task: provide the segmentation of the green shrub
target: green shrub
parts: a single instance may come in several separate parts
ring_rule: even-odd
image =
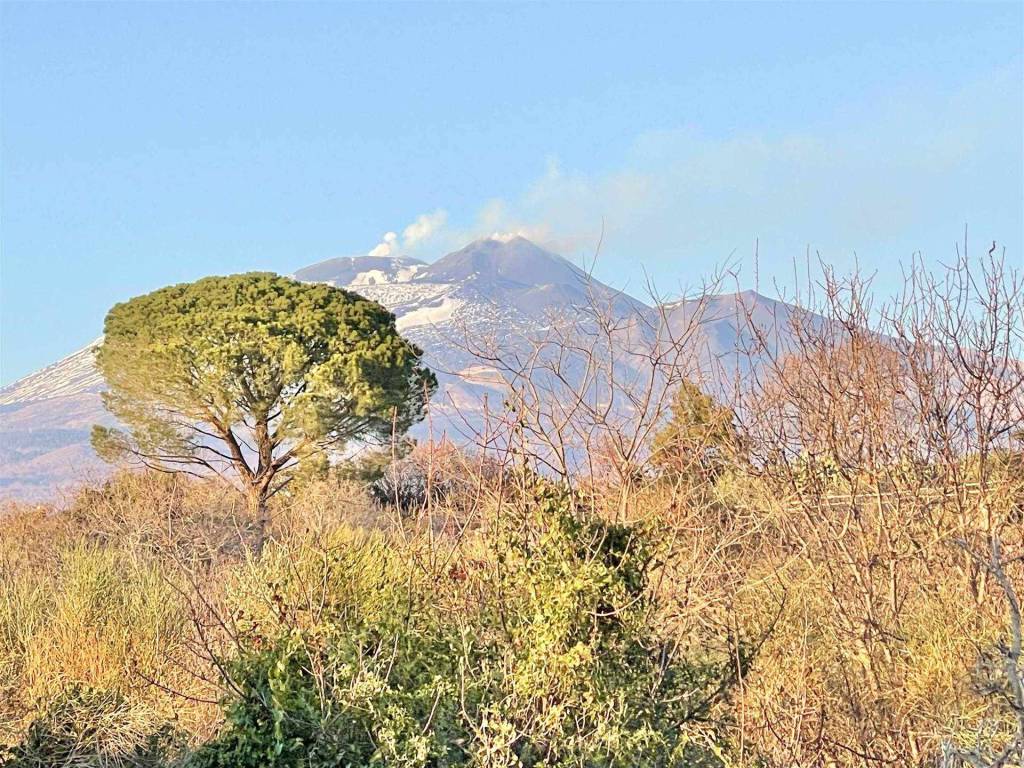
[[[604,523],[570,494],[541,485],[531,502],[497,517],[486,530],[479,551],[432,570],[417,555],[416,548],[374,536],[329,543],[318,559],[308,551],[267,550],[257,572],[266,578],[276,623],[258,615],[240,641],[240,654],[226,666],[231,677],[223,731],[192,757],[193,768],[324,766],[691,766],[720,764],[720,735],[706,723],[732,682],[729,662],[683,658],[678,646],[652,630],[653,597],[649,581],[656,557],[650,533],[639,527]],[[317,601],[297,587],[303,584],[327,584]],[[243,594],[258,592],[258,577]]]
[[[518,735],[510,745],[516,765],[672,766],[717,765],[721,735],[705,724],[733,682],[728,659],[713,660],[705,654],[688,658],[674,641],[655,630],[656,598],[649,586],[657,552],[654,533],[639,525],[611,524],[593,514],[584,501],[567,492],[541,484],[532,502],[505,518],[491,545],[498,566],[489,624],[502,629],[490,650],[499,660],[502,672],[497,690],[489,691],[487,711],[489,728]]]

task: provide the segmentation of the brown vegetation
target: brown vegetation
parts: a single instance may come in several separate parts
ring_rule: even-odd
[[[123,474],[59,512],[16,510],[0,520],[0,740],[17,741],[48,704],[77,686],[118,697],[90,737],[111,765],[170,722],[176,738],[197,745],[219,730],[219,700],[234,683],[224,664],[255,638],[274,636],[274,627],[312,628],[336,591],[361,588],[360,577],[330,581],[327,558],[375,544],[411,563],[417,587],[456,625],[508,587],[486,536],[513,518],[542,541],[546,523],[527,513],[533,481],[542,475],[574,486],[581,503],[603,520],[642,527],[657,543],[645,624],[681,658],[708,658],[730,670],[703,721],[686,726],[728,766],[997,765],[1021,759],[1020,618],[1015,601],[1023,573],[1024,302],[1017,275],[992,256],[979,268],[962,259],[941,279],[913,270],[903,295],[885,306],[872,306],[869,285],[827,278],[803,303],[818,314],[794,314],[781,346],[749,317],[748,353],[769,359],[730,387],[708,379],[723,367],[700,357],[698,311],[690,328],[625,328],[600,313],[571,324],[552,324],[551,335],[515,352],[475,345],[481,360],[501,371],[511,394],[468,449],[426,444],[388,468],[391,483],[372,500],[363,474],[349,467],[297,482],[274,506],[269,549],[254,557],[256,522],[237,498],[217,484],[150,474]],[[535,719],[522,728],[536,728],[555,699],[516,699]],[[721,405],[708,402],[687,380],[719,394]]]

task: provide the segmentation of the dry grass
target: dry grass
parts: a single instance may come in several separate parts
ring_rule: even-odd
[[[472,537],[453,538],[419,522],[448,515],[444,507],[434,507],[400,529],[352,488],[317,482],[277,509],[275,543],[258,561],[251,557],[229,503],[206,518],[177,510],[178,526],[142,533],[167,510],[142,509],[138,519],[124,514],[122,482],[129,485],[136,505],[147,482],[163,488],[164,477],[120,477],[108,496],[91,493],[87,512],[79,505],[72,516],[34,512],[10,516],[0,524],[4,568],[0,574],[0,724],[5,741],[15,741],[50,702],[79,687],[117,695],[116,706],[101,717],[106,741],[131,740],[170,723],[193,743],[209,736],[219,722],[219,679],[210,651],[231,655],[231,633],[280,620],[279,605],[297,606],[310,618],[328,596],[337,597],[355,578],[325,583],[318,576],[325,552],[361,552],[371,536],[382,546],[413,546],[426,572],[456,573],[480,567]],[[665,608],[651,619],[693,647],[718,643],[731,634],[764,643],[735,700],[734,731],[737,765],[758,757],[772,765],[861,764],[859,753],[870,749],[896,763],[925,765],[950,736],[968,740],[992,707],[971,690],[971,671],[980,650],[998,639],[1004,624],[1002,604],[992,585],[973,598],[955,550],[941,543],[903,558],[897,575],[901,610],[878,617],[877,633],[869,634],[860,612],[869,608],[856,568],[837,567],[824,522],[817,538],[808,534],[806,510],[780,502],[762,478],[731,475],[718,481],[713,495],[654,485],[631,496],[628,513],[655,526],[665,546],[657,586]],[[459,506],[485,525],[505,491],[491,488]],[[176,494],[205,496],[209,489],[179,483]],[[609,511],[620,512],[619,496],[609,491]],[[126,545],[111,530],[131,531]],[[804,544],[795,543],[793,528],[801,530]],[[911,536],[907,518],[896,524]],[[209,548],[210,539],[223,541],[220,549]]]

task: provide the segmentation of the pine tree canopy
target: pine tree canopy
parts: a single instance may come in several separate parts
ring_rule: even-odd
[[[269,273],[248,273],[170,286],[114,306],[106,317],[103,341],[96,358],[109,388],[103,395],[106,407],[128,430],[94,427],[93,444],[104,459],[127,453],[149,465],[183,471],[232,473],[260,505],[287,480],[287,472],[308,456],[340,448],[353,439],[375,439],[403,433],[421,418],[437,379],[421,362],[421,350],[398,334],[394,316],[380,305],[351,292],[321,284],[307,284]]]

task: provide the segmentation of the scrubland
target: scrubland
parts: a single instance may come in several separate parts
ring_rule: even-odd
[[[625,381],[599,353],[619,330],[596,323],[565,330],[544,343],[588,354],[581,370],[632,405],[626,418],[605,407],[606,397],[565,397],[580,381],[557,368],[567,356],[537,354],[504,366],[499,354],[480,355],[511,383],[501,425],[472,447],[427,441],[303,473],[273,500],[269,534],[262,532],[237,493],[216,481],[125,471],[53,509],[10,505],[0,517],[0,737],[7,766],[370,766],[722,766],[1005,765],[1021,759],[1024,731],[1019,609],[1024,505],[1022,306],[1017,277],[992,259],[972,273],[964,261],[939,278],[914,277],[897,301],[875,308],[863,283],[826,280],[816,309],[826,322],[792,319],[792,342],[730,392],[708,397],[697,387],[685,338],[646,352],[650,375]],[[573,342],[571,333],[595,335],[598,342]]]

